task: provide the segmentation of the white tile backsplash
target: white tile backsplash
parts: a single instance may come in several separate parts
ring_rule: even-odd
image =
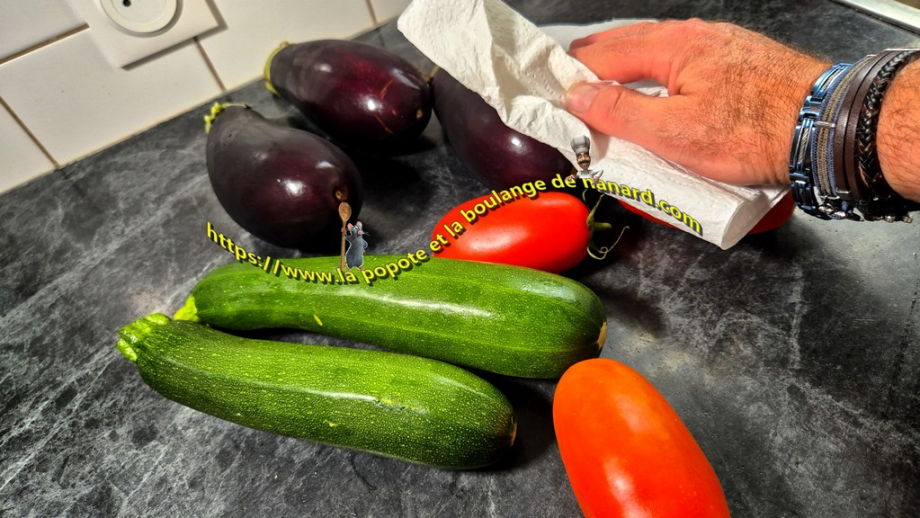
[[[90,29],[76,30],[87,24],[67,0],[0,0],[0,97],[8,104],[10,112],[0,104],[0,193],[48,171],[100,150],[221,94],[216,75],[229,90],[261,77],[266,58],[282,41],[297,42],[328,38],[347,39],[372,28],[375,23],[367,6],[370,1],[379,23],[394,18],[409,4],[409,0],[270,0],[262,3],[239,0],[208,0],[222,26],[199,36],[200,48],[192,39],[127,68],[115,67],[109,64],[94,42]],[[32,133],[31,138],[15,117]]]
[[[61,0],[0,0],[0,59],[2,59],[84,25],[83,21],[75,12],[67,1]]]
[[[198,48],[192,40],[130,69],[113,68],[105,59],[86,30],[0,65],[0,95],[58,163],[63,164],[91,153],[217,96],[221,93]]]
[[[267,57],[283,40],[293,43],[326,38],[348,38],[373,27],[373,23],[365,0],[336,0],[332,1],[274,0],[267,2],[256,2],[236,0],[213,0],[226,26],[199,38],[217,73],[226,87],[230,89],[243,85],[261,76]]]
[[[0,194],[45,173],[53,170],[54,165],[39,148],[5,108],[0,104],[0,158]]]
[[[370,0],[378,23],[384,23],[400,15],[405,8],[410,4],[411,0]]]

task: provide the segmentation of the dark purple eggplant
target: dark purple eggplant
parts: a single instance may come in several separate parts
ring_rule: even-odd
[[[497,112],[476,93],[468,89],[440,68],[432,78],[432,87],[435,112],[454,150],[461,161],[479,181],[492,189],[505,189],[538,180],[548,181],[556,175],[568,176],[574,167],[560,151],[504,125]]]
[[[363,201],[361,178],[355,165],[347,155],[330,142],[304,131],[270,122],[249,107],[240,105],[216,106],[212,110],[207,146],[207,167],[213,189],[221,204],[234,221],[260,239],[282,247],[317,250],[336,246],[341,238],[341,222],[338,210],[340,203],[348,202],[356,218]]]
[[[265,80],[268,89],[294,105],[334,140],[359,149],[377,151],[410,142],[419,136],[429,122],[431,111],[431,99],[428,81],[406,60],[380,48],[353,41],[319,40],[310,42],[282,46],[271,55],[265,67]]]

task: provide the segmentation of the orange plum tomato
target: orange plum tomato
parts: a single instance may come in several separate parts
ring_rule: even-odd
[[[636,371],[611,359],[592,359],[577,363],[566,371],[557,385],[553,402],[553,420],[562,459],[576,497],[587,518],[639,517],[670,518],[728,518],[729,511],[722,489],[713,468],[685,425],[660,393]]]

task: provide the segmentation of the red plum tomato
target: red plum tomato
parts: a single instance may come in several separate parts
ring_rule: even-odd
[[[434,255],[441,257],[522,266],[559,274],[578,264],[585,256],[590,232],[587,225],[588,211],[582,201],[571,195],[560,192],[540,192],[534,199],[526,196],[499,204],[495,203],[496,194],[489,194],[466,202],[449,211],[436,225],[432,233],[432,242],[440,235],[449,243]],[[455,237],[449,232],[456,227],[456,221],[464,228]]]

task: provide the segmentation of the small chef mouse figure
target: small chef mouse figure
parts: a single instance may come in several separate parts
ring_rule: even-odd
[[[571,144],[572,148],[576,155],[576,159],[582,170],[577,173],[577,178],[590,178],[593,185],[603,172],[602,170],[593,170],[589,169],[591,163],[590,150],[590,141],[587,136],[583,135],[572,138]]]
[[[366,234],[363,230],[362,223],[358,220],[355,226],[348,222],[347,229],[345,238],[348,243],[348,247],[345,256],[346,264],[349,271],[354,267],[358,267],[360,270],[364,270],[363,266],[365,250],[369,244],[363,239]]]

